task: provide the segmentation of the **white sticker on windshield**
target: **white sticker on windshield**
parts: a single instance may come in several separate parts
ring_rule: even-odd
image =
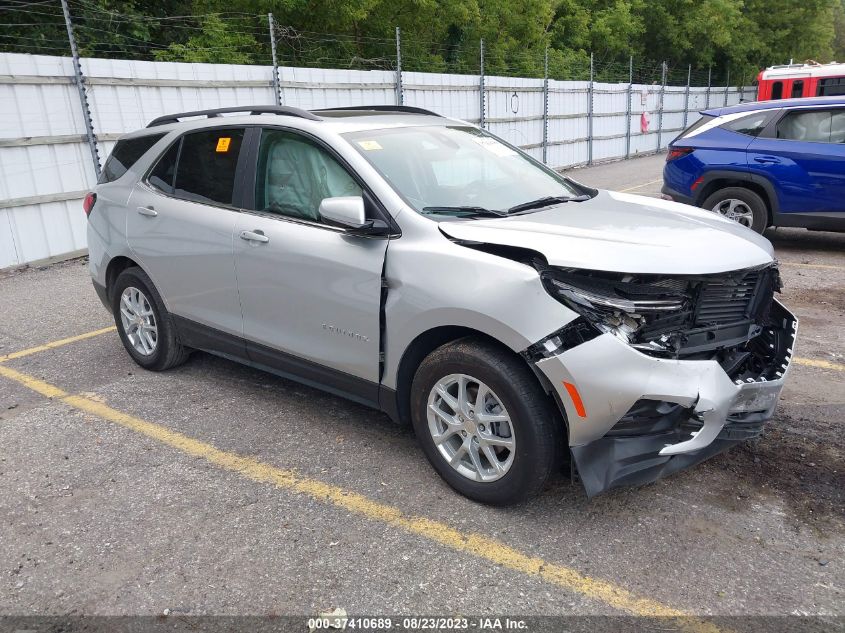
[[[363,149],[367,151],[380,150],[384,148],[376,141],[374,140],[363,140],[358,142],[359,146]]]
[[[487,150],[496,155],[501,157],[517,155],[517,152],[494,139],[489,137],[477,136],[472,138],[473,140]]]

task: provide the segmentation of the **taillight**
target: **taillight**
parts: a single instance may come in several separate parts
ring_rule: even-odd
[[[666,158],[666,163],[676,159],[684,156],[694,151],[694,148],[686,147],[673,147],[669,149]]]
[[[97,197],[96,193],[90,191],[85,197],[83,203],[83,208],[85,212],[86,216],[90,216],[90,214],[95,204]]]

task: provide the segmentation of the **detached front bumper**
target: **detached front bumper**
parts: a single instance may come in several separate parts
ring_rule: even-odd
[[[616,486],[643,484],[695,464],[739,442],[757,436],[773,414],[790,364],[797,331],[797,319],[781,304],[775,301],[771,317],[779,323],[781,342],[770,364],[759,377],[734,382],[716,360],[679,360],[656,358],[639,352],[610,334],[603,334],[535,364],[557,391],[568,421],[570,448],[589,497]]]

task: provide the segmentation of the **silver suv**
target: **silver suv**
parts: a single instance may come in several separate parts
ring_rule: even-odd
[[[417,108],[377,106],[311,111],[285,107],[235,108],[162,116],[116,143],[96,190],[86,197],[91,274],[100,299],[113,314],[125,350],[144,368],[162,371],[185,361],[192,350],[204,350],[350,398],[412,425],[430,463],[451,486],[471,499],[494,504],[515,503],[536,492],[570,456],[589,496],[619,485],[642,484],[691,465],[759,433],[773,413],[792,354],[798,322],[774,297],[781,285],[770,242],[744,227],[695,207],[589,188],[562,176],[485,130]]]

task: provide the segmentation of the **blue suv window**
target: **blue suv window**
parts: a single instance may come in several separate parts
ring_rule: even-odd
[[[839,143],[845,142],[845,110],[813,110],[788,113],[777,125],[777,138],[810,142]]]
[[[756,137],[764,128],[772,114],[771,110],[756,113],[725,123],[720,127],[743,134]]]

